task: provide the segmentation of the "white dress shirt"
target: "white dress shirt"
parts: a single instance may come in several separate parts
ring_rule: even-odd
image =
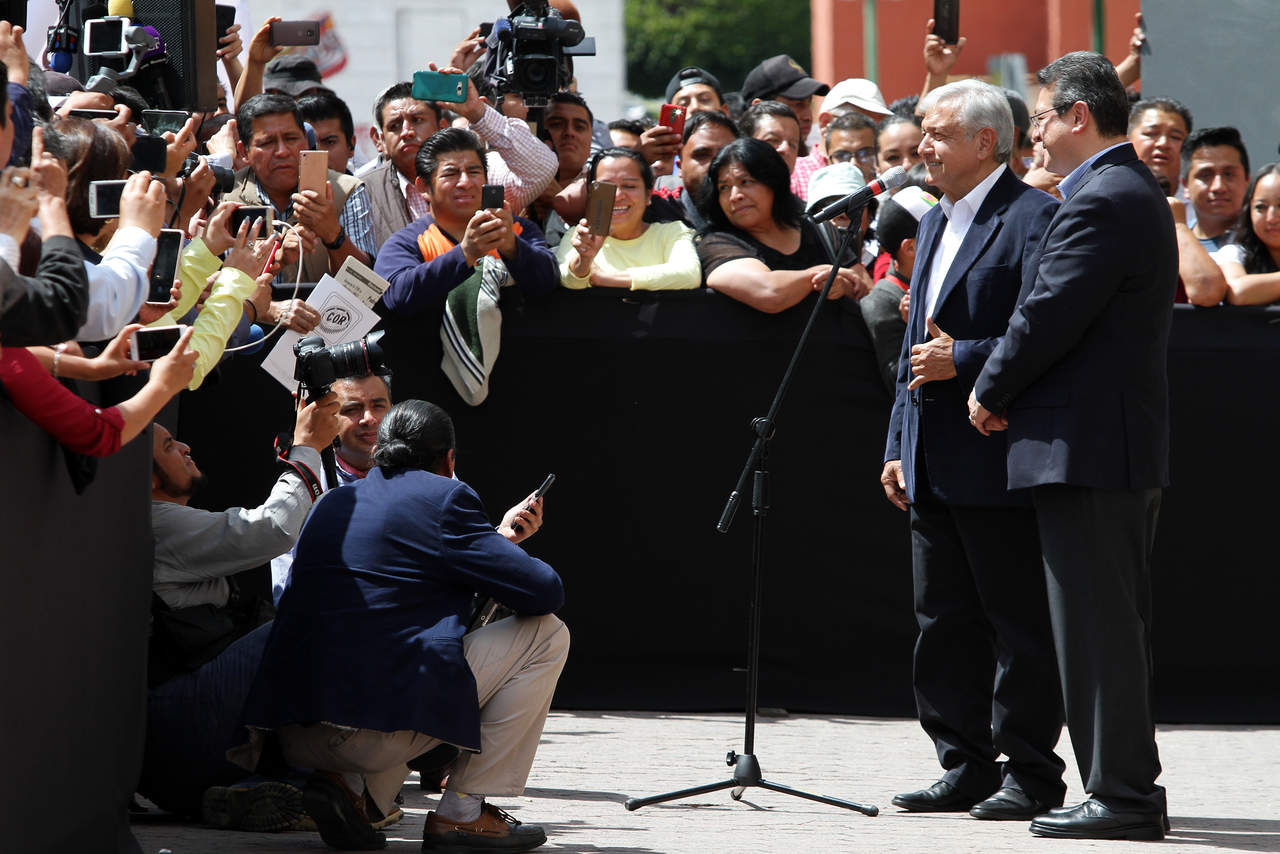
[[[970,227],[987,196],[1007,167],[1001,163],[995,170],[960,200],[954,201],[944,195],[939,204],[947,218],[947,223],[939,239],[938,245],[933,257],[926,285],[926,318],[934,318],[937,301],[947,274]]]
[[[145,230],[136,226],[128,226],[118,230],[108,245],[99,264],[84,261],[89,283],[89,304],[86,322],[77,333],[76,339],[80,341],[98,341],[112,338],[136,316],[147,296],[149,269],[155,257],[157,241]]]

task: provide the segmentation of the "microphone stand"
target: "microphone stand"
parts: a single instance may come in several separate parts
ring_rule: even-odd
[[[743,753],[739,754],[730,749],[726,757],[726,764],[734,769],[731,779],[642,798],[629,798],[624,803],[626,810],[633,811],[649,805],[730,789],[733,800],[740,800],[746,787],[757,787],[875,816],[879,807],[807,792],[764,779],[755,751],[755,720],[757,712],[765,520],[769,510],[767,453],[769,443],[773,436],[776,417],[819,314],[825,304],[838,272],[840,260],[849,249],[857,229],[851,228],[847,232],[832,260],[832,269],[803,330],[766,415],[752,420],[751,429],[755,439],[745,464],[716,525],[717,532],[728,533],[749,478],[752,482],[752,507],[754,518],[752,553],[752,586],[749,607],[748,660],[748,679]],[[851,217],[860,212],[864,203],[848,211]],[[806,217],[815,228],[812,218]]]

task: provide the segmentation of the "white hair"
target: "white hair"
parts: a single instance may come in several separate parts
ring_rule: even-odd
[[[995,156],[997,162],[1007,161],[1013,149],[1014,135],[1014,124],[1012,112],[1005,94],[1001,89],[979,80],[970,78],[950,83],[930,91],[921,101],[919,107],[923,113],[927,113],[943,102],[954,102],[957,106],[960,123],[971,138],[986,127],[995,130],[997,138]]]

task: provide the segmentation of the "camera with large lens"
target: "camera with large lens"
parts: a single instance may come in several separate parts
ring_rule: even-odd
[[[315,335],[302,338],[295,343],[293,349],[296,357],[294,378],[306,389],[308,402],[318,399],[329,393],[333,383],[339,379],[366,376],[376,373],[383,373],[386,369],[385,356],[380,344],[384,331],[380,330],[357,340],[327,347],[322,336]]]
[[[526,105],[532,108],[545,107],[552,95],[568,86],[573,76],[571,56],[595,56],[595,39],[586,36],[580,22],[563,19],[557,10],[550,8],[548,0],[527,0],[508,18],[499,18],[487,38],[488,58],[484,76],[486,84],[498,93],[518,93],[523,95]]]
[[[234,186],[235,174],[233,170],[207,163],[214,176],[215,182],[211,195],[221,195],[231,190]],[[185,179],[189,178],[204,158],[193,152],[184,159],[178,177]]]

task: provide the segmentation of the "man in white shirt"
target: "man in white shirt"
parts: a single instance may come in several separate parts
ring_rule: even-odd
[[[916,614],[920,628],[914,659],[914,685],[920,722],[934,743],[944,775],[929,788],[896,796],[892,803],[912,812],[969,812],[978,819],[1026,820],[1064,801],[1063,762],[1052,752],[1063,726],[1046,592],[1034,513],[1027,496],[1007,491],[1003,438],[979,436],[967,423],[966,399],[988,356],[1002,338],[1021,289],[1023,263],[1033,254],[1058,205],[1051,197],[1022,183],[1006,166],[1014,142],[1013,117],[1003,91],[974,79],[933,89],[922,102],[924,138],[919,148],[930,182],[944,193],[941,203],[924,214],[918,229],[908,328],[904,340],[881,482],[891,503],[910,512]]]

